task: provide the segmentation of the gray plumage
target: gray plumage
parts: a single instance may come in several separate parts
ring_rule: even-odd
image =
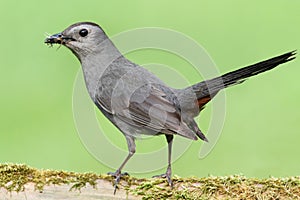
[[[110,173],[116,177],[115,190],[121,176],[121,171],[126,163],[135,152],[135,138],[142,134],[153,135],[165,134],[167,139],[169,151],[169,155],[167,172],[163,175],[167,178],[170,185],[172,186],[171,173],[171,152],[173,135],[178,135],[195,140],[199,138],[205,141],[208,141],[197,125],[194,119],[204,107],[220,90],[229,86],[241,83],[247,78],[271,69],[294,58],[295,52],[290,52],[270,59],[223,75],[182,89],[175,89],[168,86],[161,80],[147,70],[130,61],[123,56],[109,39],[100,26],[90,22],[82,22],[71,25],[61,33],[46,38],[45,43],[50,44],[62,44],[67,47],[74,53],[81,63],[87,89],[91,98],[97,106],[103,113],[124,135],[127,141],[129,151],[128,155],[120,167],[115,173]]]

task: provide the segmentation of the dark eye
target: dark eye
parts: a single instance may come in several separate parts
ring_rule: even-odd
[[[88,35],[88,30],[86,29],[82,29],[79,31],[79,35],[82,37],[84,37]]]

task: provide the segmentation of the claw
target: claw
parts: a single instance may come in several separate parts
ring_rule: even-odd
[[[171,178],[171,173],[170,175],[167,171],[166,173],[160,175],[156,175],[151,178],[166,178],[168,183],[172,190],[173,188],[173,182]]]
[[[130,175],[126,172],[122,173],[118,170],[115,172],[108,172],[107,174],[111,176],[115,177],[114,186],[114,196],[116,193],[116,191],[118,187],[118,185],[121,179],[121,177],[125,176],[129,176]]]

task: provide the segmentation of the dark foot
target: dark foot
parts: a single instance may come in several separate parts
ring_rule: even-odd
[[[130,175],[126,172],[122,173],[118,170],[115,172],[108,172],[107,174],[114,177],[115,178],[114,187],[114,195],[116,192],[117,187],[118,189],[118,185],[121,179],[121,177],[125,176],[129,176]]]
[[[170,187],[171,187],[172,190],[173,188],[173,183],[171,177],[171,173],[168,172],[168,170],[165,174],[157,175],[153,176],[153,178],[166,178]]]

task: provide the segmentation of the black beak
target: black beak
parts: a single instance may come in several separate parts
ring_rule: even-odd
[[[63,44],[63,45],[67,43],[69,41],[74,41],[76,40],[70,37],[65,36],[61,33],[57,33],[59,34],[55,34],[47,37],[44,42],[45,43],[50,45],[55,44]]]

